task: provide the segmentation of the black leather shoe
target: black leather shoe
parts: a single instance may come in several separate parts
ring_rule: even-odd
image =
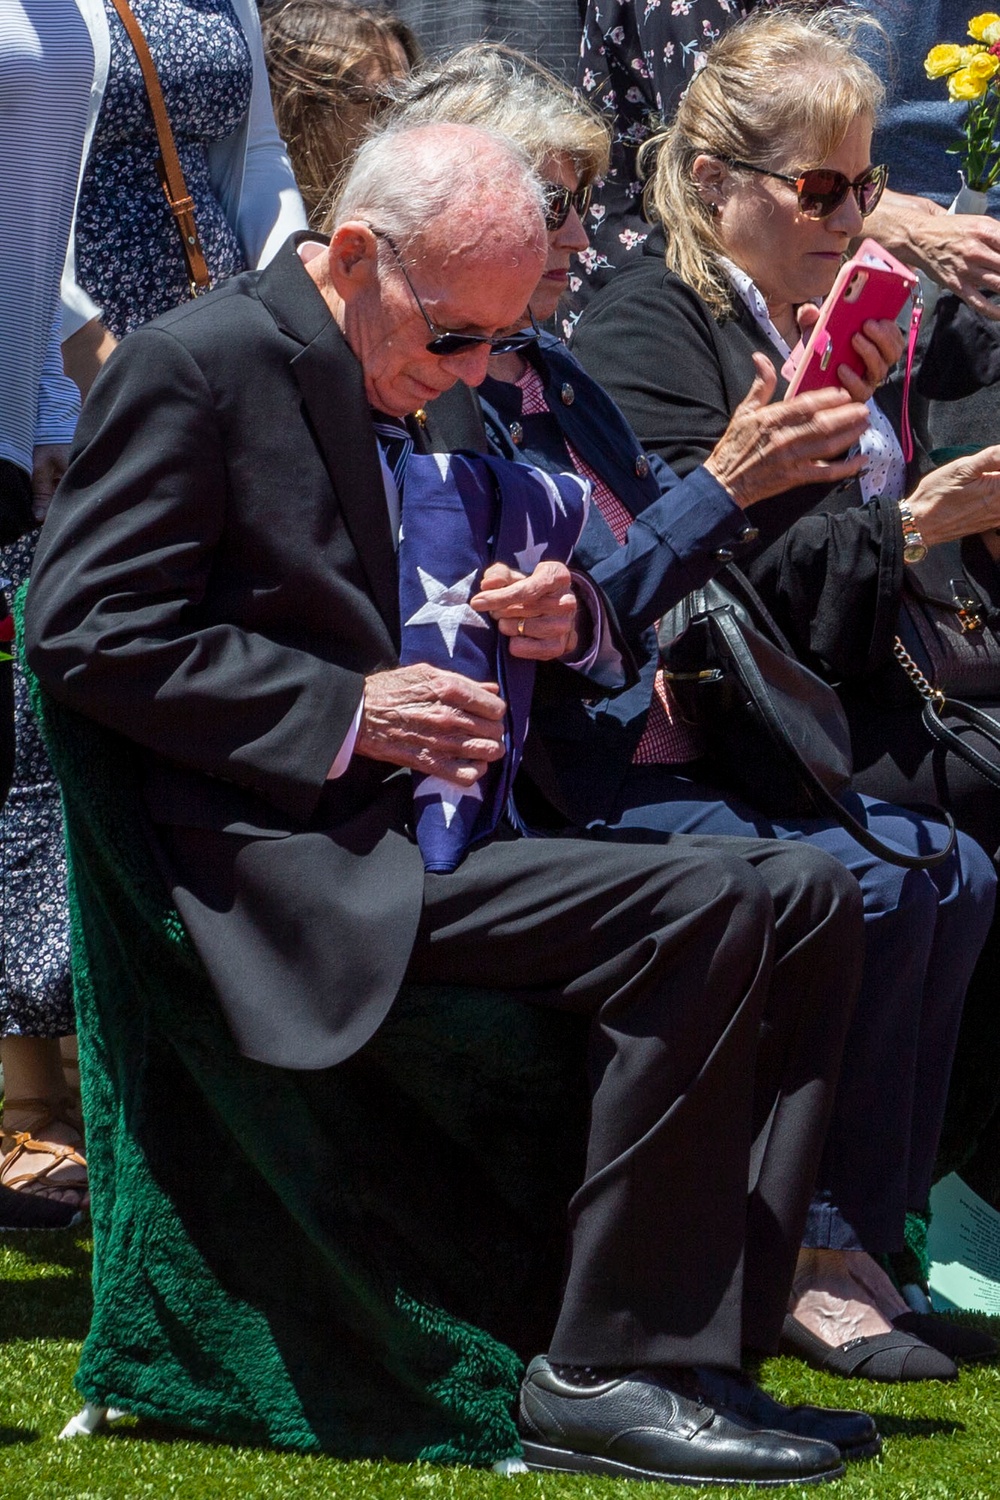
[[[614,1477],[699,1485],[747,1483],[773,1486],[819,1482],[841,1477],[845,1468],[838,1448],[829,1443],[760,1428],[740,1418],[719,1412],[688,1392],[696,1387],[688,1372],[641,1370],[608,1378],[597,1385],[575,1386],[557,1376],[543,1355],[530,1363],[521,1388],[519,1418],[525,1461],[529,1469],[563,1473],[591,1473]]]
[[[805,1405],[788,1406],[769,1396],[745,1374],[728,1372],[715,1367],[698,1367],[694,1371],[697,1387],[704,1400],[718,1412],[743,1418],[754,1425],[832,1444],[837,1447],[845,1460],[850,1461],[875,1456],[881,1449],[881,1440],[873,1418],[863,1411],[828,1408]]]

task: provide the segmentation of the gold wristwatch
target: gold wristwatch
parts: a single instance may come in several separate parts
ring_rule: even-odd
[[[906,499],[898,501],[898,506],[902,524],[903,536],[903,559],[905,564],[916,564],[922,562],[927,556],[928,548],[918,528]]]

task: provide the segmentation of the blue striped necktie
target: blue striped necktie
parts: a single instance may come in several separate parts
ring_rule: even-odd
[[[414,449],[414,443],[403,423],[379,411],[372,409],[373,424],[378,441],[389,468],[393,475],[399,495],[402,496],[407,462]]]

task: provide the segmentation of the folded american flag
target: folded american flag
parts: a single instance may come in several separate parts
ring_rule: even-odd
[[[426,663],[459,672],[478,682],[496,681],[507,707],[504,729],[505,756],[470,788],[441,778],[413,773],[417,839],[428,871],[447,872],[456,868],[469,844],[493,832],[507,804],[527,733],[536,663],[510,655],[509,640],[489,616],[476,613],[467,602],[478,591],[483,573],[492,562],[502,562],[528,575],[541,560],[568,561],[585,522],[590,485],[574,474],[551,475],[527,465],[465,453],[410,456],[406,470],[399,555],[402,664]]]

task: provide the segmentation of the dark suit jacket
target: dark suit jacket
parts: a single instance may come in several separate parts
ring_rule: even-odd
[[[364,675],[396,664],[399,635],[396,567],[382,480],[361,371],[290,241],[265,270],[246,275],[130,335],[107,364],[86,406],[69,471],[52,506],[36,556],[27,614],[27,655],[40,680],[55,697],[137,742],[145,750],[147,807],[162,833],[166,874],[244,1051],[268,1061],[309,1068],[330,1065],[357,1049],[377,1027],[399,989],[419,919],[423,886],[422,858],[405,831],[411,807],[409,774],[358,756],[343,779],[327,784],[326,775],[359,706]]]

